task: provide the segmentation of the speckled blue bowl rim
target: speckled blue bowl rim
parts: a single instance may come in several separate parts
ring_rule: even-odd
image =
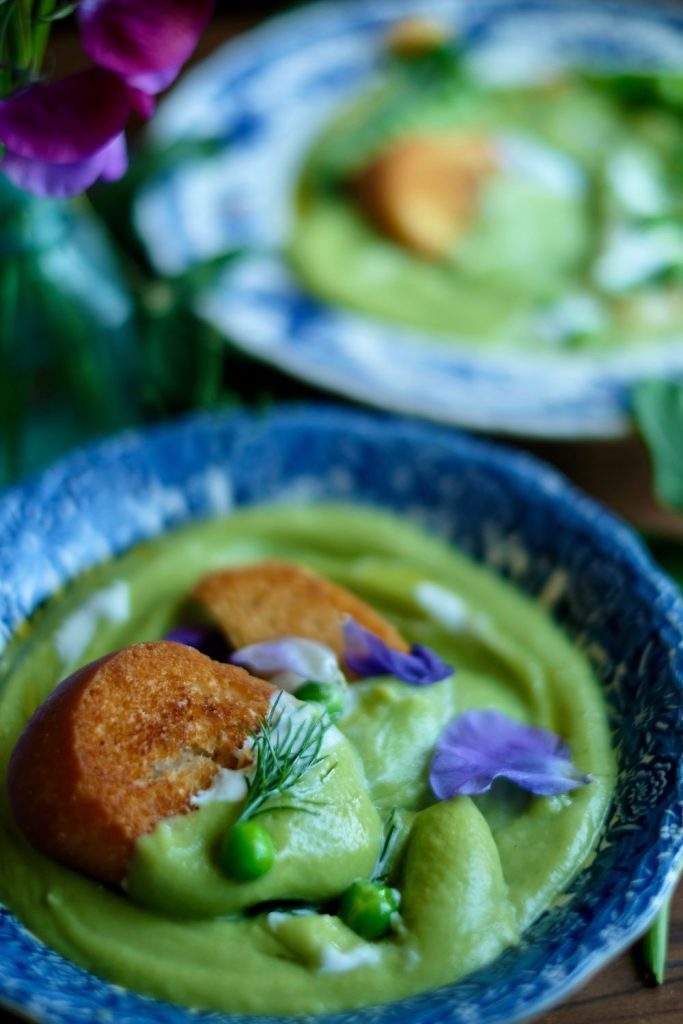
[[[592,609],[592,632],[611,622],[606,605],[624,601],[624,580],[633,581],[627,605],[632,618],[617,639],[626,646],[643,628],[648,641],[605,689],[627,717],[633,698],[621,689],[631,678],[648,681],[642,721],[626,719],[618,743],[638,742],[638,763],[627,768],[622,811],[615,809],[595,860],[569,888],[574,896],[533,924],[521,946],[508,950],[489,966],[452,985],[394,1003],[324,1016],[326,1024],[399,1024],[407,1019],[422,1024],[511,1024],[539,1013],[563,998],[642,933],[675,883],[683,858],[683,605],[675,587],[657,568],[633,532],[549,467],[531,457],[445,428],[382,414],[324,405],[294,406],[261,413],[201,415],[142,432],[129,432],[78,451],[0,498],[0,650],[20,623],[57,588],[91,566],[177,524],[265,501],[359,500],[402,512],[441,533],[462,531],[463,548],[481,560],[488,544],[497,570],[541,597],[553,566],[545,554],[570,541],[568,566],[583,555],[578,592],[568,583],[566,600]],[[0,906],[0,1004],[45,1024],[76,1024],[93,1021],[229,1024],[240,1020],[258,1024],[319,1019],[229,1015],[191,1010],[146,998],[100,980],[49,950]],[[525,564],[512,540],[527,537],[529,556]],[[553,611],[560,620],[567,611],[560,598]],[[488,507],[487,539],[478,525]],[[604,883],[601,892],[590,887],[593,873]],[[597,658],[607,680],[615,674]],[[591,605],[591,587],[604,599]],[[637,857],[623,859],[632,845]]]

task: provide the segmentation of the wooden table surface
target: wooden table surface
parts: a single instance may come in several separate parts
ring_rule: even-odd
[[[540,1024],[683,1024],[683,888],[681,884],[673,902],[665,984],[653,988],[645,982],[637,947],[625,952],[591,979],[571,998],[537,1020]],[[597,443],[519,442],[514,443],[553,463],[578,484],[638,527],[656,535],[683,539],[683,517],[677,517],[658,506],[652,494],[649,464],[644,448],[638,440],[630,439]],[[215,19],[201,41],[195,59],[201,59],[223,42],[254,24],[255,17],[225,15]],[[54,50],[59,73],[75,69],[81,60],[76,37],[67,31],[58,34]],[[0,1010],[0,1024],[15,1024],[18,1018]]]

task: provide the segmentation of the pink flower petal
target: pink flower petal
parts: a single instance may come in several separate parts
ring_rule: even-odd
[[[92,157],[103,150],[116,137],[122,133],[129,115],[130,104],[126,85],[112,72],[99,68],[93,68],[54,82],[32,84],[14,96],[0,102],[0,140],[16,157],[56,164],[74,164]]]
[[[113,0],[83,0],[78,9],[84,50],[96,64],[116,72],[126,79],[172,69],[176,73],[192,52],[213,11],[214,0]],[[153,91],[138,82],[131,83],[145,92]]]
[[[572,763],[569,748],[560,737],[548,730],[521,723],[494,709],[465,711],[451,721],[439,738],[430,770],[430,786],[439,799],[449,799],[455,796],[480,794],[488,790],[496,778],[502,777],[535,794],[545,796],[557,795],[591,782],[590,776],[579,771]]]
[[[0,162],[0,171],[17,187],[37,195],[56,198],[67,198],[83,192],[97,180],[114,180],[126,173],[127,159],[125,136],[121,134],[87,159],[71,163],[56,163],[23,157],[6,149]]]

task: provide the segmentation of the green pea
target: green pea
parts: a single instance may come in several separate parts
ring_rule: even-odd
[[[263,826],[253,821],[247,821],[235,825],[225,834],[221,848],[221,864],[227,875],[238,881],[249,881],[260,877],[268,872],[274,863],[275,849],[271,836]]]
[[[305,701],[312,701],[323,705],[329,716],[333,720],[339,717],[343,711],[345,695],[341,687],[333,683],[322,683],[308,680],[297,689],[295,695],[297,699]]]
[[[368,880],[358,880],[351,885],[342,896],[339,908],[339,916],[350,928],[364,939],[371,940],[380,938],[390,930],[392,917],[398,910],[400,897],[395,890],[381,883]]]

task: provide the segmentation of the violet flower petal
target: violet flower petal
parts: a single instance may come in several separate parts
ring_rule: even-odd
[[[495,779],[501,776],[536,795],[549,796],[561,794],[590,782],[590,776],[580,772],[572,763],[569,748],[560,737],[548,730],[521,723],[494,709],[465,711],[451,721],[439,738],[430,769],[430,785],[435,795],[443,800],[459,795],[472,795],[487,792]]]
[[[275,640],[253,644],[242,648],[232,654],[230,660],[234,663],[248,668],[257,675],[276,676],[286,673],[290,682],[295,678],[300,681],[309,680],[326,683],[335,683],[340,681],[341,675],[337,659],[333,651],[325,645],[309,639],[297,637],[284,637]]]
[[[57,81],[48,83],[34,83],[8,99],[0,100],[0,142],[17,157],[54,164],[74,165],[99,154],[123,132],[130,110],[127,86],[112,72],[99,68],[93,68]]]
[[[128,85],[134,89],[145,94],[153,96],[166,89],[175,79],[181,69],[181,65],[177,65],[160,71],[152,72],[131,76],[126,79]]]
[[[39,196],[57,198],[68,198],[84,191],[99,179],[111,181],[120,177],[125,173],[127,162],[125,137],[122,133],[104,147],[86,159],[72,163],[56,163],[23,157],[6,149],[0,161],[0,171],[17,187]]]
[[[127,149],[125,136],[122,132],[122,134],[114,138],[101,154],[102,160],[99,178],[104,181],[112,181],[117,180],[124,176],[127,170],[128,162]]]
[[[101,0],[82,0],[78,8],[83,48],[94,62],[117,73],[127,80],[150,73],[172,71],[174,76],[190,55],[213,12],[214,0]],[[146,92],[153,91],[136,81],[130,81],[134,86]]]
[[[423,645],[414,644],[408,654],[391,648],[376,635],[362,626],[351,617],[347,617],[343,625],[344,643],[344,660],[347,666],[361,678],[384,675],[392,675],[411,685],[428,685],[444,679],[453,674],[454,668],[442,661],[435,652]]]
[[[175,627],[164,636],[165,640],[183,644],[196,649],[215,660],[225,662],[229,661],[229,650],[227,642],[221,630],[215,627],[206,625],[182,624]]]
[[[165,640],[174,642],[199,649],[209,640],[213,632],[212,628],[208,626],[198,625],[179,625],[170,630],[164,637]]]

